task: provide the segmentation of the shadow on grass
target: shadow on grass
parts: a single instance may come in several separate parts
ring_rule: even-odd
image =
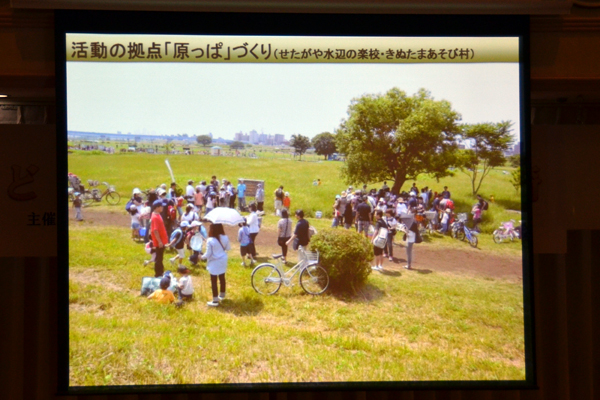
[[[496,199],[495,202],[497,204],[504,207],[507,211],[510,210],[521,211],[521,201],[517,200],[501,199]]]
[[[420,274],[429,274],[433,272],[432,270],[427,269],[423,269],[413,268],[411,267],[410,271],[414,271]]]
[[[382,269],[384,270],[378,271],[378,272],[383,275],[395,277],[401,276],[402,275],[400,271],[394,271],[386,269]]]
[[[339,293],[332,293],[332,296],[338,299],[347,303],[360,302],[372,302],[378,300],[384,296],[385,291],[374,285],[370,283],[368,283],[360,290],[354,295],[343,294]]]
[[[224,299],[219,306],[214,308],[222,312],[230,313],[237,316],[252,316],[257,315],[261,312],[264,307],[262,300],[248,296],[244,296],[243,298],[239,299]]]

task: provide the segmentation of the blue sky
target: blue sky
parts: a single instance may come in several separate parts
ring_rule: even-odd
[[[395,86],[412,95],[420,88],[428,89],[435,98],[448,100],[462,116],[465,123],[513,121],[515,138],[519,137],[519,67],[517,63],[427,64],[244,64],[67,62],[68,130],[110,133],[182,134],[195,135],[212,133],[214,137],[232,139],[235,133],[241,131],[246,133],[253,129],[268,134],[284,134],[287,138],[298,133],[311,137],[325,131],[333,132],[347,115],[347,109],[351,99],[365,94],[382,93]]]

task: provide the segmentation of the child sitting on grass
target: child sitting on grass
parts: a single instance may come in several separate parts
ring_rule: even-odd
[[[163,277],[160,282],[160,289],[158,289],[148,296],[148,299],[153,300],[160,304],[169,304],[174,302],[175,298],[172,292],[167,288],[170,286],[171,280],[167,277]]]
[[[177,288],[179,301],[190,301],[193,297],[194,290],[193,287],[189,269],[181,264],[178,268],[178,272],[183,276],[177,281]]]

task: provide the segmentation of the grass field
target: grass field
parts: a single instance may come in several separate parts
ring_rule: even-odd
[[[204,302],[210,298],[208,273],[201,269],[194,269],[193,276],[197,299],[182,309],[155,304],[139,296],[141,277],[152,274],[152,268],[140,265],[145,255],[140,245],[129,241],[129,231],[119,227],[90,227],[73,223],[70,230],[70,371],[72,385],[100,385],[204,383],[391,380],[467,380],[524,379],[522,283],[486,278],[468,278],[439,273],[422,274],[413,271],[371,275],[366,289],[357,298],[344,300],[328,295],[314,297],[305,295],[297,285],[292,288],[283,287],[277,295],[268,297],[256,294],[250,284],[251,269],[242,267],[236,251],[232,251],[227,275],[228,299],[217,309],[208,309]]]
[[[153,275],[153,268],[141,266],[146,256],[141,245],[131,241],[129,226],[69,222],[70,373],[70,385],[107,385],[204,383],[331,381],[450,380],[519,380],[525,377],[522,281],[435,271],[406,271],[400,267],[370,275],[367,287],[356,297],[343,299],[327,294],[316,297],[305,295],[297,285],[269,297],[256,294],[250,284],[251,269],[242,267],[234,238],[227,275],[228,297],[217,309],[207,308],[205,302],[210,298],[208,273],[202,268],[195,268],[192,273],[197,299],[183,308],[157,305],[138,295],[142,277]],[[286,160],[169,155],[177,181],[208,179],[212,175],[233,180],[238,178],[265,179],[268,195],[281,183],[292,196],[292,209],[303,208],[312,216],[318,209],[329,215],[334,196],[347,186],[339,178],[339,162],[301,162]],[[76,153],[69,155],[69,170],[83,178],[110,182],[125,197],[118,206],[99,205],[91,208],[99,212],[124,214],[125,203],[134,186],[145,190],[170,180],[162,155],[134,154],[98,155]],[[520,209],[519,198],[501,170],[492,172],[481,189],[485,195],[493,194],[497,201],[490,205],[486,229],[493,229],[501,221],[519,216],[505,209]],[[442,263],[444,251],[458,249],[514,259],[521,254],[520,243],[494,244],[489,235],[481,234],[479,249],[470,249],[466,243],[435,235],[420,245],[439,252]],[[419,176],[418,187],[427,185],[436,190],[448,185],[459,211],[467,211],[473,202],[468,178],[461,173],[440,182]],[[273,231],[277,218],[268,214],[263,221],[263,230]],[[330,225],[330,219],[309,219],[320,230]],[[260,249],[261,257],[279,251],[274,245]],[[310,184],[318,177],[324,182],[319,188]],[[265,206],[271,207],[269,195]]]

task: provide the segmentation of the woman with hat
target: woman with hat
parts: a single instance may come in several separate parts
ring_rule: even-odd
[[[141,190],[138,188],[134,188],[132,194],[131,200],[132,204],[136,205],[138,208],[143,205],[143,201],[142,194]]]

